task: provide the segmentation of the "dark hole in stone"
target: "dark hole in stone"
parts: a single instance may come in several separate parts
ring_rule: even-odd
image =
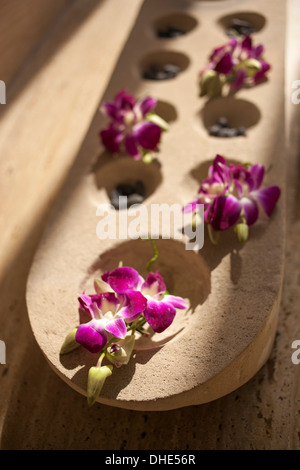
[[[179,66],[178,65],[170,64],[160,65],[154,64],[152,64],[144,71],[143,76],[144,79],[153,80],[166,80],[174,78],[179,74],[181,70]]]
[[[226,117],[220,117],[217,122],[216,124],[212,125],[208,128],[209,135],[216,137],[221,137],[230,138],[240,136],[246,136],[246,129],[244,126],[236,127],[231,127]]]
[[[258,31],[257,30],[254,26],[253,26],[251,22],[237,18],[232,18],[230,22],[230,24],[226,31],[228,36],[234,36],[238,35],[241,36],[245,36],[250,35]]]
[[[125,209],[135,204],[140,204],[145,200],[146,189],[144,184],[140,179],[133,184],[125,183],[121,183],[116,186],[113,190],[110,195],[110,199],[111,203],[115,209]],[[122,203],[122,200],[120,200],[120,197],[126,197],[125,204]]]
[[[160,38],[173,38],[181,36],[182,36],[187,33],[186,32],[179,28],[170,25],[160,29],[157,32],[157,36]]]

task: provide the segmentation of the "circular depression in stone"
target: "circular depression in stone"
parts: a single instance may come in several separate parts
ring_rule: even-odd
[[[261,113],[258,107],[253,103],[243,99],[239,99],[231,97],[225,98],[220,97],[208,101],[203,107],[197,115],[197,124],[201,123],[207,132],[211,126],[215,125],[221,117],[226,118],[231,127],[236,128],[243,127],[247,130],[256,125],[261,120]]]
[[[249,24],[254,30],[252,34],[261,31],[265,27],[266,21],[266,17],[256,12],[244,11],[239,12],[235,12],[221,17],[218,21],[219,26],[229,35],[228,33],[233,27],[233,22],[235,19],[240,20]]]
[[[172,104],[166,101],[162,100],[159,99],[156,106],[154,110],[155,114],[159,115],[162,118],[168,123],[171,123],[176,121],[178,117],[178,115],[176,107]]]
[[[200,314],[194,311],[204,303],[210,292],[210,271],[202,256],[190,250],[186,250],[183,242],[176,240],[161,240],[154,240],[160,255],[152,266],[152,270],[160,272],[164,279],[168,292],[172,295],[179,296],[185,299],[188,305],[188,309],[182,310],[178,309],[174,320],[171,326],[161,333],[154,333],[150,327],[146,328],[147,336],[137,335],[135,347],[136,351],[156,349],[171,341],[175,341]],[[114,270],[122,260],[123,266],[130,266],[137,270],[145,279],[148,275],[146,268],[147,263],[153,256],[153,248],[150,240],[128,240],[103,253],[89,268],[86,276],[82,281],[79,287],[79,292],[93,293],[94,279],[101,276],[104,272]]]
[[[159,51],[153,52],[147,55],[140,61],[139,68],[141,77],[145,80],[163,81],[167,80],[174,79],[189,67],[190,61],[189,57],[185,54],[180,52],[167,50],[161,50]],[[159,74],[163,74],[160,76]]]
[[[104,152],[99,158],[99,160],[93,170],[95,178],[96,188],[98,191],[105,190],[107,198],[110,199],[112,193],[118,185],[135,185],[139,181],[143,183],[145,193],[144,194],[144,200],[148,198],[157,188],[162,183],[162,175],[159,162],[155,160],[148,164],[141,161],[137,161],[129,156],[114,157],[106,152]]]
[[[157,19],[154,23],[153,27],[157,37],[161,39],[174,39],[185,35],[194,30],[198,26],[198,21],[192,16],[187,14],[181,13],[172,13],[174,14],[167,15],[161,18]]]

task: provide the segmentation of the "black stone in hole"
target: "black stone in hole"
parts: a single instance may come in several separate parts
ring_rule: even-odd
[[[165,80],[175,78],[180,72],[180,67],[176,65],[171,64],[167,64],[160,66],[156,64],[151,64],[148,69],[144,71],[143,76],[144,79],[153,80]]]
[[[227,35],[230,36],[236,36],[237,34],[241,36],[245,36],[250,35],[256,32],[256,30],[251,23],[245,20],[242,20],[238,18],[233,18],[230,23],[229,27],[227,29]]]
[[[230,138],[240,136],[246,136],[246,128],[243,126],[236,128],[230,126],[226,117],[220,117],[217,122],[217,123],[213,125],[208,128],[209,135],[216,137],[223,137]]]
[[[111,203],[115,209],[121,209],[132,206],[134,204],[140,204],[144,201],[145,197],[145,192],[146,192],[144,183],[139,180],[134,184],[122,183],[118,184],[114,190],[110,193],[110,199]],[[127,196],[127,207],[119,207],[119,196]]]
[[[181,36],[185,34],[185,31],[182,30],[173,26],[168,26],[166,27],[157,31],[157,36],[160,38],[173,38]]]

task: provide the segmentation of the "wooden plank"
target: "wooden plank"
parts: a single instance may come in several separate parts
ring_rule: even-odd
[[[6,106],[1,104],[0,157],[0,190],[2,201],[0,218],[1,258],[0,263],[1,303],[0,322],[1,340],[5,341],[7,348],[7,366],[1,369],[0,401],[1,405],[0,430],[4,422],[6,408],[12,398],[21,358],[32,341],[24,300],[26,282],[29,266],[49,208],[62,183],[79,148],[93,114],[97,111],[98,102],[141,4],[140,0],[130,0],[130,6],[117,0],[102,1],[96,0],[77,0],[57,22],[51,33],[39,48],[10,88]],[[16,320],[18,328],[25,336],[15,341],[11,327]],[[102,45],[106,42],[106,54],[102,54]],[[17,290],[12,286],[18,284]]]
[[[141,2],[130,1],[133,7],[122,10],[122,15],[118,14],[119,2],[115,0],[109,2],[96,0],[88,0],[84,2],[77,1],[59,21],[55,29],[12,85],[7,96],[7,105],[1,106],[0,161],[0,195],[6,199],[0,215],[0,241],[3,248],[0,264],[0,275],[34,224],[44,204],[49,203],[62,182],[74,158],[84,136],[90,119],[97,110],[97,104],[120,51],[128,30],[124,25],[130,25]],[[104,53],[102,47],[103,43],[107,44]]]
[[[0,48],[1,60],[0,77],[8,85],[15,74],[34,49],[39,43],[55,19],[73,0],[1,0],[0,5]]]

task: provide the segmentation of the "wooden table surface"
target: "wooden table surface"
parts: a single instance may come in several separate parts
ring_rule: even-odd
[[[252,380],[235,392],[212,403],[163,412],[137,412],[97,405],[89,410],[84,398],[66,385],[50,368],[35,341],[29,324],[25,301],[26,280],[34,253],[46,222],[51,206],[61,187],[97,108],[102,94],[143,0],[84,0],[41,0],[45,7],[38,9],[36,0],[0,0],[0,46],[6,53],[0,67],[0,78],[7,83],[7,104],[0,107],[0,192],[1,200],[0,223],[0,339],[6,343],[6,365],[0,365],[0,432],[2,449],[169,449],[300,449],[300,366],[292,363],[292,342],[300,337],[300,252],[298,248],[300,232],[300,195],[299,130],[300,106],[291,103],[292,83],[300,78],[299,39],[300,6],[298,0],[288,0],[288,25],[286,65],[286,121],[288,170],[287,179],[287,236],[285,277],[277,335],[272,354],[267,363]],[[24,10],[15,15],[20,3]],[[100,51],[105,40],[105,54]]]

